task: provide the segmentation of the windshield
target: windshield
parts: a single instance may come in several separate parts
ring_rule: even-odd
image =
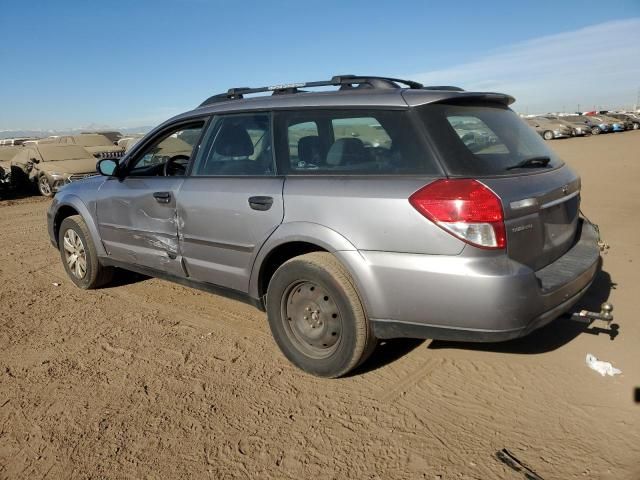
[[[74,145],[39,145],[38,150],[43,161],[47,162],[82,159],[95,159],[92,155],[86,151],[83,147]]]
[[[516,175],[533,168],[549,169],[559,167],[563,163],[556,154],[548,148],[538,133],[507,107],[499,104],[474,104],[470,105],[450,104],[430,104],[418,109],[431,138],[439,152],[449,174],[454,176],[503,175]],[[549,162],[527,163],[530,158],[549,157]]]
[[[113,142],[112,142],[106,137],[102,135],[96,134],[83,134],[75,137],[75,144],[81,145],[85,147],[106,146],[114,146]]]

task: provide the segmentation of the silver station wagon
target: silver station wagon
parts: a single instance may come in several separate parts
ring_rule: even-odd
[[[317,376],[340,377],[359,365],[373,352],[378,339],[406,337],[472,341],[501,341],[523,336],[568,311],[588,289],[601,264],[596,229],[579,215],[580,179],[509,106],[515,99],[505,94],[466,91],[452,86],[426,87],[416,82],[389,78],[343,75],[324,81],[256,88],[235,88],[205,100],[198,108],[172,118],[149,133],[120,159],[100,159],[98,169],[102,175],[70,184],[57,193],[48,213],[49,234],[72,281],[82,289],[96,288],[108,282],[117,267],[244,300],[266,311],[274,339],[286,357],[296,366]]]

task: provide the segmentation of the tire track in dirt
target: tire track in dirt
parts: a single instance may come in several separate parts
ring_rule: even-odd
[[[609,199],[599,211],[593,188],[585,193],[585,201],[603,221],[610,243],[623,246],[611,252],[605,263],[620,286],[616,293],[623,334],[613,342],[601,337],[582,335],[561,346],[535,353],[449,344],[397,342],[389,347],[388,360],[364,366],[355,376],[334,381],[319,380],[291,368],[274,346],[264,315],[243,304],[154,279],[88,292],[75,289],[64,273],[57,252],[49,246],[44,217],[49,202],[22,200],[0,206],[0,389],[0,477],[191,478],[481,478],[520,478],[492,457],[496,450],[507,447],[547,479],[617,478],[635,480],[640,449],[640,414],[628,395],[637,375],[637,327],[634,322],[632,286],[636,229],[631,212],[617,199]],[[627,156],[640,142],[620,152],[615,143],[630,137],[626,135],[558,143],[562,147],[589,145],[576,156],[587,173],[584,185],[616,185],[626,204],[636,202],[631,184],[621,183],[617,163],[603,171],[600,156],[589,156],[591,151],[608,151]],[[584,352],[590,351],[624,369],[622,377],[602,378],[584,366]],[[636,179],[640,165],[627,161],[628,179]]]

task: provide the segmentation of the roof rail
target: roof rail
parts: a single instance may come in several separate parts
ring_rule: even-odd
[[[340,89],[365,88],[383,89],[386,88],[401,88],[399,84],[403,84],[412,89],[419,89],[423,88],[436,89],[433,87],[425,87],[421,84],[414,81],[388,77],[370,76],[342,75],[336,75],[329,80],[284,84],[253,88],[245,87],[238,87],[229,89],[226,93],[217,94],[206,99],[200,106],[200,107],[224,101],[244,98],[244,95],[268,92],[272,92],[272,95],[304,93],[300,88],[311,88],[327,86],[340,86]],[[436,87],[439,89],[457,89],[457,87]]]

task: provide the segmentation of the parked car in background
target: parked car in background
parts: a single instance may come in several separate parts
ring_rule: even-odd
[[[622,132],[626,130],[626,127],[624,122],[617,119],[613,118],[600,114],[597,115],[593,114],[586,115],[591,118],[596,122],[602,124],[609,124],[611,132]]]
[[[106,136],[99,134],[88,133],[90,134],[70,135],[52,137],[38,141],[37,144],[77,145],[83,147],[97,158],[113,158],[120,157],[124,154],[124,150],[121,146],[116,145]]]
[[[117,145],[122,148],[123,148],[125,153],[129,151],[129,150],[145,135],[142,134],[138,135],[133,135],[124,137],[118,140]]]
[[[96,173],[96,157],[80,145],[38,144],[24,147],[11,159],[11,181],[17,185],[35,185],[42,196],[51,197],[65,185],[78,180],[83,179]]]
[[[606,133],[610,132],[612,128],[611,124],[606,122],[597,120],[593,117],[585,115],[579,115],[569,115],[561,117],[566,121],[571,122],[575,122],[579,124],[584,124],[588,126],[591,130],[591,135],[597,135],[602,133]]]
[[[607,117],[613,118],[624,122],[627,130],[632,130],[630,129],[636,130],[640,129],[640,118],[635,117],[629,114],[621,113],[607,113]]]
[[[24,142],[36,140],[36,138],[34,137],[18,137],[20,138],[16,138],[2,139],[0,141],[0,146],[19,146],[23,144]]]
[[[580,136],[591,135],[591,129],[588,125],[583,122],[577,121],[571,121],[563,117],[552,115],[543,115],[542,117],[550,121],[554,121],[567,126],[572,129],[572,136]]]
[[[407,80],[347,75],[324,81],[246,89],[238,87],[206,99],[199,107],[172,118],[149,133],[122,159],[101,159],[97,166],[102,175],[68,185],[55,197],[47,213],[49,234],[71,282],[83,289],[97,288],[109,282],[115,266],[241,299],[265,310],[276,343],[291,362],[311,374],[327,377],[343,376],[363,362],[374,350],[378,339],[405,337],[474,341],[499,341],[523,336],[565,314],[583,296],[598,271],[600,260],[596,229],[580,217],[580,178],[508,107],[515,99],[500,93],[469,92],[453,87],[429,87]],[[309,88],[334,86],[334,91],[308,92]]]
[[[543,117],[530,117],[525,119],[526,123],[530,125],[536,132],[546,140],[549,140],[561,138],[570,138],[573,134],[573,129],[566,124],[559,122],[549,120]]]

